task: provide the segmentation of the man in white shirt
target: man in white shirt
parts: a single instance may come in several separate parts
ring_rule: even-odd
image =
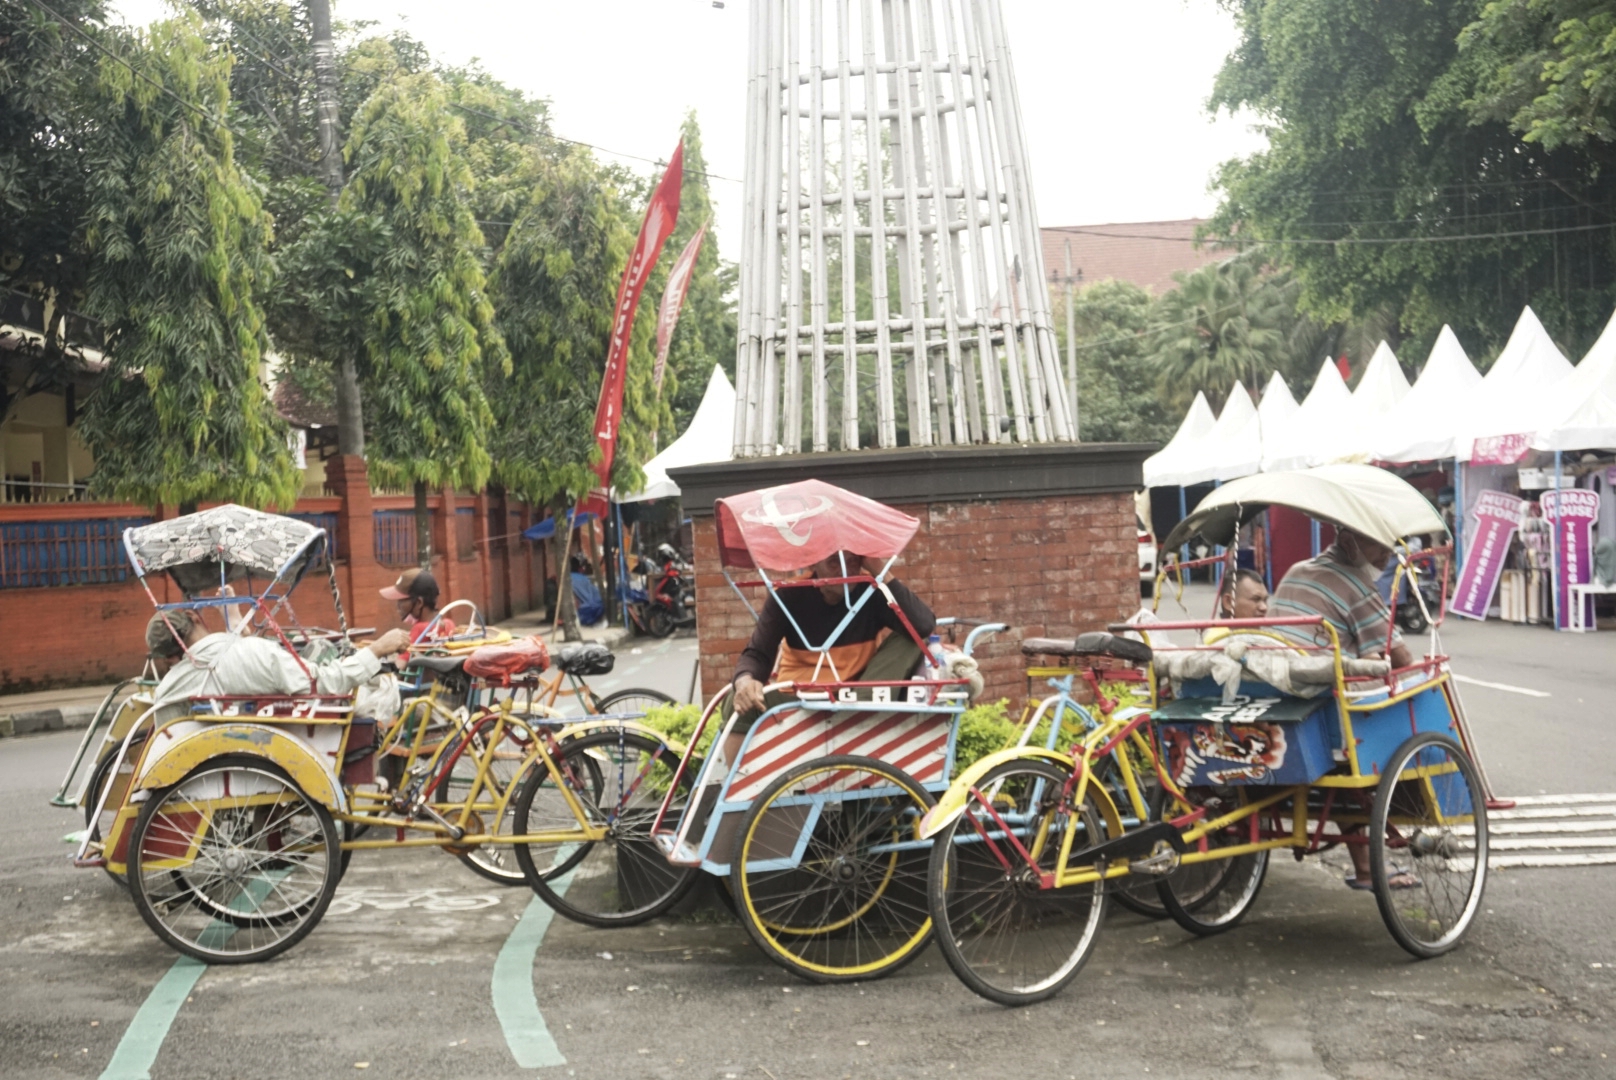
[[[197,612],[180,609],[155,614],[146,629],[146,642],[152,656],[173,664],[154,691],[154,705],[161,720],[183,712],[190,697],[209,695],[347,693],[378,675],[383,660],[408,645],[408,635],[401,629],[392,630],[350,656],[321,663],[300,662],[280,641],[257,637],[242,637],[232,633],[210,633]]]

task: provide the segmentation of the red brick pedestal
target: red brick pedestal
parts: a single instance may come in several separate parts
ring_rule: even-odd
[[[684,511],[694,519],[698,630],[704,695],[731,679],[735,661],[752,630],[753,620],[718,568],[713,512],[715,498],[814,477],[891,505],[918,518],[921,526],[894,571],[939,615],[1002,621],[1010,627],[976,651],[988,684],[982,701],[1008,697],[1017,707],[1025,693],[1024,663],[1017,646],[1027,636],[1069,637],[1127,617],[1140,606],[1133,494],[1141,482],[1141,462],[1155,447],[1135,444],[1083,444],[1031,447],[918,449],[787,456],[674,469],[672,475],[683,491]],[[749,598],[756,607],[766,595],[758,588]]]

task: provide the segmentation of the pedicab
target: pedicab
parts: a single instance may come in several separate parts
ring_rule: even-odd
[[[837,668],[832,649],[865,605],[886,603],[922,658],[938,662],[885,585],[893,565],[919,526],[916,518],[819,481],[806,481],[720,499],[715,507],[718,556],[726,578],[756,616],[744,589],[761,588],[777,602],[785,589],[841,587],[848,614],[822,643],[807,639],[785,605],[781,607],[818,662],[811,680],[774,682],[764,689],[786,697],[762,713],[729,761],[721,751],[737,720],[719,715],[731,692],[722,688],[706,705],[663,801],[646,823],[648,842],[633,853],[644,866],[654,858],[690,874],[703,870],[725,882],[741,922],[765,954],[797,975],[818,983],[866,979],[892,972],[918,955],[932,936],[925,907],[926,844],[917,833],[920,817],[950,780],[959,721],[969,699],[968,663],[928,671],[920,678],[851,680]],[[562,910],[614,887],[610,874],[596,874],[592,880],[574,877],[556,906]],[[840,556],[840,577],[790,576],[832,556]],[[695,748],[710,724],[722,724],[712,750],[698,762]],[[968,657],[978,637],[1003,627],[990,623],[973,629],[961,655]],[[863,559],[882,564],[874,574],[864,569]]]
[[[528,725],[505,703],[467,715],[459,732],[413,760],[395,787],[374,791],[376,717],[356,714],[357,693],[226,694],[215,677],[205,693],[154,708],[128,728],[91,813],[92,823],[73,861],[125,876],[141,916],[160,939],[182,953],[212,964],[264,960],[296,944],[321,921],[352,850],[434,846],[459,855],[485,845],[521,846],[539,839],[581,850],[607,836],[600,821],[604,786],[591,775],[592,749],[607,741],[674,752],[645,728],[619,722],[562,745],[553,731]],[[290,518],[227,506],[124,532],[124,545],[132,567],[159,613],[239,608],[240,630],[272,641],[313,685],[312,650],[348,647],[340,598],[332,591],[343,632],[334,638],[300,631],[289,598],[301,578],[329,552],[326,531]],[[548,791],[565,812],[533,834],[498,829],[523,778],[542,771],[557,778]],[[541,649],[511,654],[472,652],[447,662],[461,669],[483,656],[508,682],[544,669]],[[151,576],[166,572],[184,599],[161,603],[152,590]],[[495,763],[514,745],[523,749],[510,782],[497,783]],[[373,826],[383,838],[361,839],[356,832]]]
[[[1101,699],[1102,722],[1066,752],[1023,746],[987,756],[960,775],[923,820],[919,835],[932,840],[927,897],[944,958],[970,989],[1001,1004],[1020,1005],[1048,998],[1074,979],[1095,948],[1110,891],[1133,875],[1150,875],[1169,915],[1191,934],[1216,935],[1236,926],[1256,902],[1273,851],[1289,848],[1297,858],[1339,847],[1364,849],[1382,920],[1398,944],[1418,958],[1441,955],[1459,945],[1479,909],[1487,877],[1488,797],[1446,655],[1434,633],[1427,654],[1397,671],[1385,660],[1344,656],[1337,627],[1321,616],[1116,624],[1070,641],[1023,643],[1072,663],[1135,667],[1151,690],[1144,706]],[[1171,532],[1169,548],[1199,534],[1214,543],[1230,544],[1240,524],[1272,505],[1291,507],[1393,546],[1409,535],[1443,532],[1442,519],[1421,494],[1394,475],[1365,465],[1335,465],[1297,473],[1252,476],[1223,485]],[[1121,770],[1124,799],[1102,773],[1105,767]],[[1195,632],[1196,641],[1172,641],[1176,632]]]

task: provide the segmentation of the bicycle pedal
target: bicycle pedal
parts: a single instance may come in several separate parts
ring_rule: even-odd
[[[1129,867],[1130,873],[1157,875],[1165,875],[1177,869],[1179,862],[1178,854],[1169,847],[1139,859],[1130,860]]]

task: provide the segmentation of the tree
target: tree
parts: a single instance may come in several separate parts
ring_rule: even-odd
[[[1480,17],[1461,35],[1461,47],[1479,68],[1478,91],[1472,109],[1480,118],[1505,121],[1528,142],[1540,143],[1547,151],[1565,147],[1585,148],[1608,164],[1612,161],[1609,144],[1616,142],[1616,12],[1603,0],[1496,0],[1481,6]]]
[[[1164,398],[1180,415],[1199,390],[1214,400],[1223,398],[1237,382],[1256,394],[1274,370],[1288,367],[1286,329],[1296,305],[1288,277],[1264,275],[1260,261],[1245,256],[1174,275],[1179,285],[1161,298],[1151,317],[1152,347],[1150,361]]]
[[[1084,440],[1094,442],[1163,441],[1172,435],[1174,423],[1158,394],[1155,375],[1147,359],[1148,329],[1153,302],[1149,292],[1131,283],[1109,279],[1086,286],[1071,300],[1074,308],[1079,400],[1082,411]],[[1064,357],[1067,295],[1056,296],[1054,317]]]
[[[1267,121],[1269,149],[1223,166],[1216,177],[1224,198],[1210,228],[1214,235],[1261,243],[1268,261],[1296,270],[1301,309],[1325,325],[1392,309],[1416,354],[1424,352],[1443,323],[1450,323],[1469,346],[1484,352],[1502,346],[1522,305],[1530,302],[1573,350],[1592,341],[1616,298],[1616,254],[1608,227],[1616,200],[1616,173],[1576,147],[1524,141],[1486,102],[1499,70],[1543,45],[1543,26],[1518,36],[1508,48],[1487,46],[1480,30],[1460,39],[1485,8],[1480,0],[1430,0],[1392,5],[1372,0],[1229,0],[1242,38],[1218,75],[1210,101],[1212,108],[1253,109]],[[1542,0],[1485,7],[1547,14]]]
[[[418,540],[423,566],[431,560],[425,501],[426,486],[483,487],[492,463],[486,444],[493,417],[483,390],[485,374],[510,375],[510,359],[495,321],[478,252],[484,243],[466,196],[475,182],[463,157],[464,130],[435,74],[401,75],[381,85],[356,115],[346,152],[352,171],[337,210],[354,215],[384,241],[372,276],[349,313],[362,329],[364,347],[362,377],[369,434],[370,470],[382,483],[415,484]]]
[[[685,430],[700,403],[715,363],[720,363],[733,382],[736,350],[736,314],[730,298],[737,285],[737,266],[721,261],[716,230],[711,223],[714,213],[699,124],[692,109],[680,129],[684,147],[684,168],[679,220],[668,242],[665,255],[644,296],[652,306],[659,302],[672,263],[703,223],[709,223],[671,345],[663,394],[672,411],[672,428],[661,432],[660,445],[665,446]]]
[[[228,127],[230,56],[208,49],[194,16],[156,23],[146,31],[108,36],[123,61],[105,57],[99,66],[97,124],[85,154],[89,175],[86,245],[92,257],[85,311],[105,324],[110,342],[106,374],[87,402],[79,432],[97,457],[93,485],[104,496],[148,503],[222,499],[254,505],[291,506],[300,485],[284,429],[258,376],[268,338],[257,295],[271,287],[270,222],[254,187],[233,162],[233,135]]]

